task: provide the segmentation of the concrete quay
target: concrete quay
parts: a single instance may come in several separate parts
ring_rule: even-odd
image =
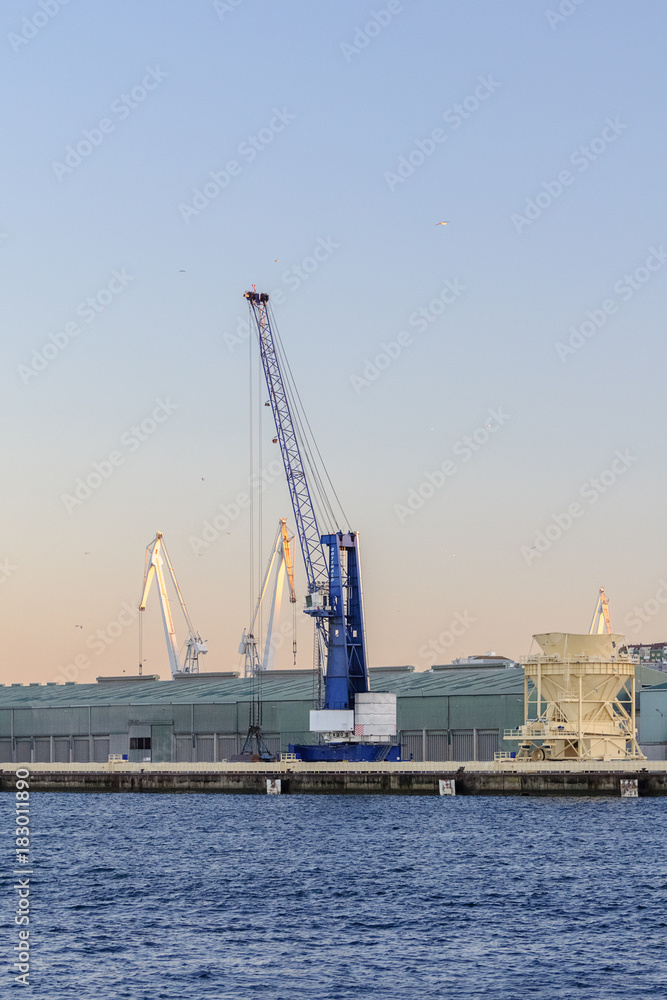
[[[639,761],[605,762],[442,762],[353,763],[317,764],[301,762],[189,764],[141,764],[124,761],[101,764],[36,764],[4,766],[0,771],[0,791],[15,790],[16,771],[24,768],[30,772],[30,791],[170,793],[277,794],[490,795],[546,796],[655,796],[667,794],[667,770],[664,762]]]

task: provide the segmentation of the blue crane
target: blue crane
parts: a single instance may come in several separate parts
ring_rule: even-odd
[[[260,355],[284,466],[305,567],[308,587],[305,612],[313,617],[324,652],[324,695],[322,708],[326,710],[352,710],[355,706],[355,695],[369,691],[366,656],[359,541],[357,532],[320,533],[306,465],[319,488],[321,484],[316,472],[304,446],[303,429],[297,413],[294,399],[283,376],[278,346],[272,328],[268,306],[269,294],[249,291],[244,294],[250,304],[258,332]]]

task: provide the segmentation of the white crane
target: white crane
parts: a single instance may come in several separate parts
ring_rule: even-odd
[[[612,632],[608,607],[608,599],[605,593],[604,588],[600,588],[597,602],[589,630],[590,635],[605,633],[605,628],[608,635]]]
[[[294,578],[289,536],[285,519],[281,517],[273,547],[256,606],[254,616],[249,629],[244,631],[238,652],[245,656],[244,677],[254,676],[258,671],[265,671],[273,668],[276,646],[273,635],[275,625],[279,619],[285,575],[289,578],[290,590],[290,603],[295,604],[297,599],[294,587]],[[258,640],[254,633],[260,610],[267,592],[270,579],[275,568],[275,575],[263,657],[260,661],[258,650]]]
[[[156,537],[147,545],[144,574],[143,589],[139,610],[143,612],[154,577],[157,577],[158,587],[172,678],[178,674],[199,672],[199,655],[208,652],[206,644],[194,629],[163,540],[163,532],[157,532]],[[185,617],[188,629],[188,637],[185,644],[185,659],[181,662],[167,591],[163,567],[166,563]]]

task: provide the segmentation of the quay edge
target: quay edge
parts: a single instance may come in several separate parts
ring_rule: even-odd
[[[34,792],[96,792],[267,794],[267,781],[279,780],[281,794],[440,795],[440,780],[453,781],[456,795],[581,796],[620,797],[622,780],[636,782],[637,796],[642,797],[667,795],[667,772],[664,762],[606,763],[584,762],[558,767],[545,763],[505,766],[449,762],[358,764],[252,763],[218,764],[130,764],[126,762],[103,764],[30,764],[30,789]],[[0,768],[0,791],[10,792],[15,789],[16,773],[22,765]]]

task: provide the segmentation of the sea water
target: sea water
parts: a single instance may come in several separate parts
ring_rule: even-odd
[[[31,986],[15,985],[8,961],[0,994],[54,1000],[161,1000],[165,998],[236,1000],[415,1000],[425,998],[484,998],[488,1000],[637,1000],[666,997],[665,950],[667,863],[664,849],[667,805],[664,799],[333,796],[266,796],[210,794],[31,794]],[[7,957],[18,933],[11,908],[3,907]],[[12,843],[5,809],[6,844]]]

